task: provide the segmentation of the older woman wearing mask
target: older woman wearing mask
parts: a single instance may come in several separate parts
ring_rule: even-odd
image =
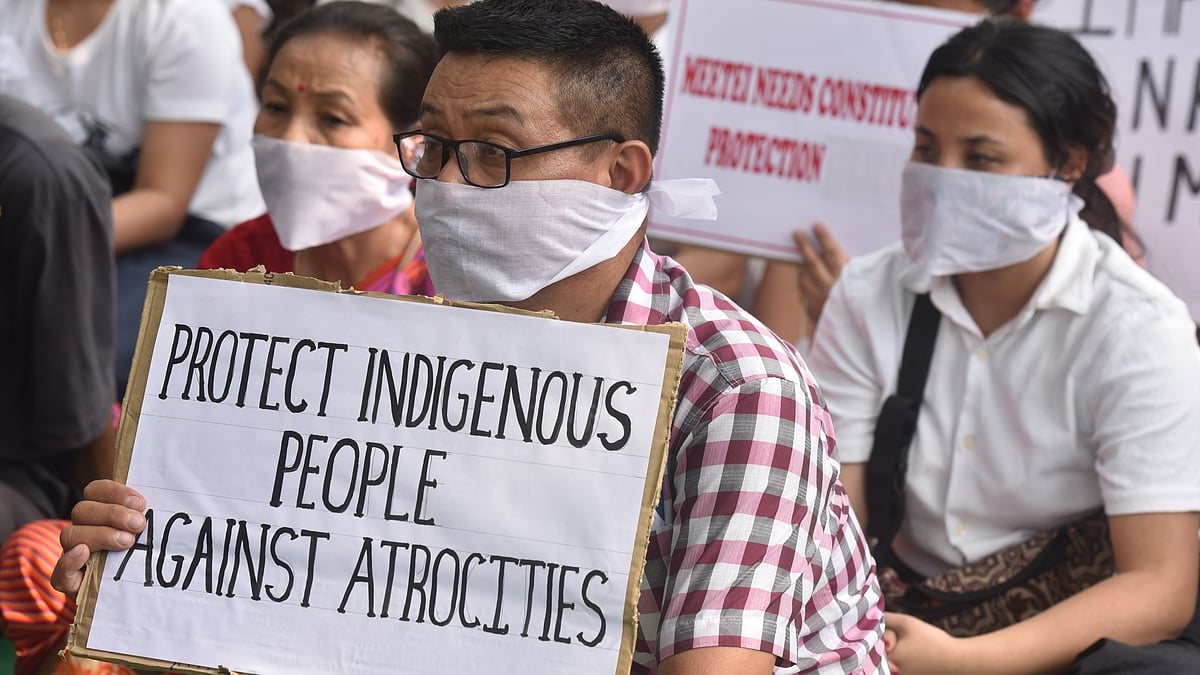
[[[218,239],[201,258],[200,267],[246,269],[262,263],[271,272],[293,272],[367,290],[398,294],[431,293],[412,207],[411,180],[396,158],[392,133],[412,127],[419,113],[420,97],[437,59],[432,39],[389,8],[357,2],[335,2],[301,14],[282,28],[268,56],[268,71],[253,142],[260,185],[269,213],[240,225]]]
[[[220,237],[204,254],[200,267],[246,269],[261,264],[272,272],[294,272],[369,290],[398,294],[431,293],[412,206],[411,180],[394,156],[392,133],[410,128],[418,116],[421,96],[438,58],[431,38],[389,8],[358,2],[337,2],[300,14],[281,29],[268,55],[268,72],[253,141],[260,183],[269,214],[241,224]],[[57,534],[67,521],[38,521],[18,530],[0,550],[0,630],[18,648],[17,674],[33,673],[46,666],[65,638],[75,611],[74,601],[51,589],[48,578],[61,551]],[[88,672],[85,664],[72,660],[58,665],[58,673]]]

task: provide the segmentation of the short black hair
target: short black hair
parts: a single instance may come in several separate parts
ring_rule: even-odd
[[[646,34],[635,22],[595,0],[482,0],[458,8],[441,10],[435,16],[434,37],[442,53],[475,54],[528,59],[548,66],[558,79],[557,98],[562,119],[576,134],[616,133],[628,140],[642,140],[654,155],[658,149],[663,105],[664,79],[662,59]]]
[[[283,46],[294,38],[325,34],[334,34],[372,43],[384,57],[383,81],[379,83],[379,102],[395,131],[400,131],[414,124],[419,117],[422,96],[438,60],[437,50],[432,37],[420,30],[413,22],[386,6],[353,0],[339,0],[301,12],[282,25],[274,36],[268,52],[267,65],[268,70]]]
[[[1031,24],[1007,17],[987,18],[957,33],[933,52],[921,77],[917,92],[919,99],[932,82],[940,77],[975,77],[1000,99],[1023,109],[1031,126],[1038,135],[1048,163],[1058,169],[1068,160],[1071,150],[1082,147],[1089,158],[1083,175],[1076,181],[1074,191],[1088,204],[1082,215],[1088,224],[1120,241],[1120,224],[1111,203],[1095,183],[1096,178],[1112,169],[1114,162],[1114,137],[1118,111],[1105,78],[1089,52],[1072,35],[1060,30]]]

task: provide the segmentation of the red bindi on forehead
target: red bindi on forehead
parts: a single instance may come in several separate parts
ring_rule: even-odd
[[[306,86],[302,83],[297,85],[297,89],[299,92],[303,92],[306,90]]]

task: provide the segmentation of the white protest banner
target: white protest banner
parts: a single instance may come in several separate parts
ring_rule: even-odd
[[[1136,187],[1138,203],[1134,227],[1143,242],[1151,271],[1188,302],[1194,319],[1200,319],[1200,267],[1195,262],[1200,249],[1200,0],[1039,0],[1033,19],[1072,32],[1091,52],[1108,78],[1118,109],[1117,163],[1130,175]]]
[[[721,188],[719,221],[682,221],[651,211],[649,232],[652,236],[779,259],[799,259],[791,232],[819,221],[827,223],[850,254],[864,253],[899,239],[899,176],[912,147],[916,84],[930,53],[950,35],[976,19],[971,15],[886,4],[824,0],[675,0],[671,12],[672,31],[662,144],[657,156],[656,175],[661,178],[712,177]]]
[[[120,432],[118,476],[147,497],[147,527],[132,550],[93,557],[68,648],[74,653],[159,670],[212,673],[220,666],[242,673],[460,673],[609,675],[629,671],[634,647],[636,602],[681,367],[684,326],[624,327],[579,324],[538,316],[409,299],[330,292],[330,285],[289,275],[180,272],[154,272]]]

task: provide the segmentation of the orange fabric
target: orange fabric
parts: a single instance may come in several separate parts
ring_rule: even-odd
[[[15,675],[31,675],[50,665],[57,657],[56,652],[63,646],[76,610],[75,601],[52,588],[50,580],[54,565],[62,552],[58,534],[71,523],[64,520],[45,520],[28,524],[17,530],[0,548],[0,632],[14,645],[17,655]],[[55,675],[134,675],[132,670],[120,666],[69,657],[53,665]]]
[[[34,522],[19,529],[0,547],[0,630],[17,650],[16,675],[30,675],[63,643],[75,612],[75,601],[50,587],[50,578],[54,565],[61,553],[59,534],[69,521],[48,520]]]
[[[353,286],[358,289],[368,289],[377,284],[386,276],[395,272],[401,261],[404,256],[403,252],[389,260],[377,268],[365,278]]]

